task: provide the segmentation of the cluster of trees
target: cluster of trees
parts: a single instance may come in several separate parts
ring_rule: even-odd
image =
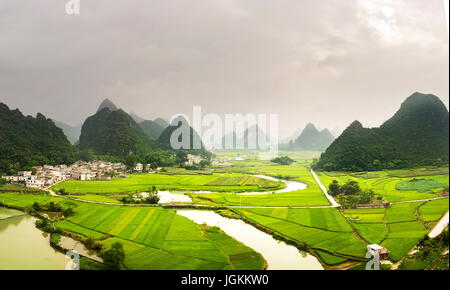
[[[122,268],[122,264],[125,259],[125,252],[122,243],[118,242],[113,243],[109,249],[105,249],[103,244],[98,240],[97,240],[92,237],[88,237],[82,242],[88,249],[99,252],[105,264],[109,269],[113,269],[118,270]]]
[[[111,268],[117,270],[121,269],[123,263],[125,259],[125,252],[123,246],[123,244],[119,242],[114,242],[109,249],[103,251],[101,255],[102,258],[105,264]]]
[[[53,202],[50,202],[44,205],[40,205],[38,202],[34,202],[30,209],[29,208],[30,212],[46,212],[57,213],[61,213],[66,217],[68,217],[74,215],[74,211],[73,211],[72,207],[63,208],[62,206]]]
[[[271,162],[276,163],[282,165],[290,165],[295,162],[294,160],[287,156],[280,156],[282,157],[278,157],[271,160]]]
[[[134,195],[130,194],[127,196],[122,198],[120,201],[125,204],[158,204],[160,198],[158,194],[158,189],[154,186],[152,186],[149,190],[148,195],[147,197],[143,197],[139,195]]]
[[[446,248],[448,248],[449,242],[449,237],[448,228],[447,228],[438,236],[432,239],[427,235],[424,236],[420,241],[417,246],[417,250],[415,256],[418,258],[423,260],[434,253],[438,252],[440,253]]]
[[[88,249],[96,251],[102,251],[103,249],[103,245],[101,242],[97,240],[92,237],[87,237],[83,242],[83,243],[86,247]]]
[[[342,205],[348,205],[365,204],[372,203],[377,200],[378,201],[382,201],[382,198],[376,195],[374,191],[370,189],[368,190],[362,190],[359,185],[359,183],[355,180],[350,180],[345,183],[341,185],[337,180],[333,180],[329,186],[328,193],[333,196],[337,198]]]

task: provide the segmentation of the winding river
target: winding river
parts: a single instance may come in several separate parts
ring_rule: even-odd
[[[273,194],[293,192],[299,190],[303,190],[307,188],[306,184],[294,181],[289,181],[283,180],[268,176],[262,175],[252,175],[259,178],[285,183],[286,187],[275,191],[251,192],[246,192],[236,193],[236,195],[258,195]],[[188,203],[193,201],[188,195],[180,193],[175,193],[168,191],[159,191],[158,194],[160,198],[159,204],[172,203]],[[214,193],[211,191],[194,191],[194,193],[203,194],[207,194]],[[149,194],[144,192],[140,194],[146,197]]]
[[[238,220],[226,218],[212,211],[188,210],[178,210],[177,214],[188,218],[198,224],[206,224],[210,226],[217,226],[228,235],[234,238],[262,255],[268,264],[268,270],[320,270],[324,268],[315,257],[307,253],[301,252],[295,247],[280,241],[275,240],[272,236],[257,229],[241,220]]]

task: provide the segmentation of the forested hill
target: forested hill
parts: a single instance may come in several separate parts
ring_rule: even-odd
[[[101,155],[110,155],[120,157],[125,157],[132,153],[137,154],[144,154],[158,148],[156,141],[153,140],[144,133],[139,126],[133,119],[133,118],[121,109],[111,110],[109,106],[105,106],[94,115],[86,119],[83,125],[79,145],[80,150],[92,150],[94,154]]]
[[[139,123],[139,126],[144,133],[148,136],[154,139],[158,139],[161,134],[167,126],[165,127],[162,126],[158,123],[154,121],[148,120],[144,120],[143,122]]]
[[[201,140],[201,138],[198,134],[189,124],[183,117],[179,116],[172,121],[169,126],[167,126],[159,136],[158,140],[163,149],[178,149],[189,150],[194,148],[194,142],[200,144],[201,150],[204,150],[204,145]],[[171,137],[174,131],[177,137],[178,135],[178,140],[182,146],[181,148],[173,148],[170,141]],[[175,131],[180,128],[184,125],[189,126],[188,130],[190,131],[189,135],[177,134]]]
[[[403,102],[400,108],[393,117],[388,120],[379,128],[364,128],[360,122],[355,121],[332,143],[314,166],[316,169],[330,171],[361,171],[412,167],[419,166],[448,164],[449,136],[449,111],[438,97],[428,94],[414,93]]]
[[[76,158],[76,150],[67,139],[62,130],[55,125],[53,121],[38,113],[36,117],[29,116],[25,116],[18,110],[10,110],[7,105],[0,103],[0,173],[14,174],[17,170],[28,169],[32,166],[47,164],[61,164],[74,162]]]

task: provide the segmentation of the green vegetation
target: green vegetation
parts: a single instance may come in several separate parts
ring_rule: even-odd
[[[32,169],[30,167],[45,164],[67,164],[75,161],[76,155],[76,150],[70,143],[60,128],[56,127],[52,121],[41,114],[37,114],[36,118],[29,116],[25,116],[18,110],[11,110],[4,104],[0,102],[0,173],[14,174],[18,171],[25,169]]]
[[[125,269],[229,269],[262,269],[265,265],[263,258],[251,249],[226,235],[222,231],[207,230],[184,217],[178,215],[172,210],[167,210],[160,207],[130,207],[96,204],[65,200],[60,198],[56,200],[49,196],[24,194],[0,193],[0,199],[8,205],[16,205],[21,204],[24,208],[32,206],[37,198],[41,203],[53,201],[64,208],[73,207],[75,215],[55,223],[57,229],[83,235],[102,242],[104,249],[110,249],[115,242],[120,242],[123,246],[125,257],[122,264]],[[110,237],[104,241],[104,237]]]
[[[107,106],[92,116],[86,119],[83,125],[79,142],[79,148],[82,150],[92,150],[93,153],[99,155],[110,155],[124,158],[131,153],[142,154],[157,149],[157,143],[145,135],[133,119],[126,113],[122,110],[110,110]]]
[[[218,158],[242,156],[244,161],[231,160],[232,166],[217,166],[201,170],[189,170],[178,167],[166,167],[164,174],[133,174],[128,178],[114,178],[110,181],[67,181],[54,187],[54,191],[64,189],[65,193],[73,198],[118,204],[106,205],[87,203],[42,194],[36,190],[33,194],[0,193],[0,203],[29,211],[41,211],[51,205],[64,213],[64,219],[49,223],[50,232],[74,233],[88,245],[106,252],[115,243],[121,243],[125,256],[122,262],[106,266],[90,260],[82,262],[82,269],[122,268],[127,269],[263,269],[266,265],[261,256],[225,234],[219,228],[198,225],[168,209],[157,206],[122,206],[119,201],[122,197],[132,197],[137,192],[148,191],[154,186],[161,190],[188,192],[194,203],[214,205],[270,206],[283,206],[287,208],[246,208],[221,210],[221,214],[236,218],[243,218],[282,240],[294,243],[300,248],[311,252],[327,265],[334,266],[347,262],[364,260],[367,244],[377,243],[389,249],[391,261],[399,261],[423,238],[448,209],[448,199],[415,202],[395,203],[387,208],[365,209],[304,208],[288,208],[292,206],[328,206],[329,202],[315,182],[309,170],[310,162],[318,153],[290,152],[289,156],[296,162],[290,165],[281,165],[257,159],[257,152],[251,153],[236,152],[218,153]],[[326,186],[334,182],[335,187],[329,189],[334,194],[354,197],[364,192],[374,192],[370,202],[379,202],[374,197],[379,194],[385,202],[406,201],[438,197],[448,184],[448,168],[419,168],[368,172],[318,172],[319,177]],[[285,185],[253,176],[259,174],[307,184],[307,189],[286,193],[247,195],[239,195],[232,192],[276,191]],[[440,185],[424,191],[417,187],[398,190],[398,183],[411,181],[412,179],[421,180]],[[429,265],[437,268],[444,263],[439,255]],[[214,193],[193,193],[196,191],[211,191]]]
[[[328,171],[350,171],[355,172],[367,170],[371,171],[385,169],[409,168],[427,165],[437,166],[448,164],[449,140],[449,114],[447,109],[440,99],[433,95],[427,95],[415,93],[404,101],[396,114],[379,128],[364,128],[360,122],[355,121],[332,143],[314,166],[317,169]]]
[[[233,191],[237,192],[248,191],[263,191],[281,188],[281,184],[269,180],[241,174],[216,174],[190,175],[144,174],[134,174],[129,176],[129,178],[114,178],[110,181],[77,181],[73,180],[62,182],[51,189],[58,190],[63,187],[68,193],[117,193],[132,192],[147,191],[150,185],[156,185],[160,190],[185,190],[198,191],[202,190],[215,191]]]
[[[119,242],[116,242],[111,245],[111,248],[104,251],[101,256],[106,265],[113,269],[120,269],[122,266],[122,264],[125,260],[125,252],[123,246],[123,244]]]
[[[347,219],[353,226],[361,237],[369,243],[379,244],[387,248],[390,252],[390,259],[395,262],[400,260],[404,256],[424,237],[430,228],[426,228],[426,222],[437,222],[448,209],[448,199],[443,199],[426,202],[417,202],[394,204],[390,207],[386,209],[352,209],[344,210],[344,214]]]
[[[308,248],[329,252],[333,256],[344,256],[358,258],[364,258],[366,250],[365,244],[357,238],[349,224],[345,220],[336,209],[328,208],[323,209],[260,209],[238,210],[248,219],[256,223],[272,230],[277,234],[292,240],[300,244],[306,244]],[[327,255],[328,260],[332,259]],[[332,261],[335,263],[336,257]]]
[[[295,162],[294,160],[287,156],[280,156],[282,157],[278,157],[271,160],[271,162],[276,163],[282,165],[290,165]]]
[[[445,185],[435,180],[431,179],[412,179],[408,181],[403,181],[396,184],[396,189],[398,190],[405,191],[409,191],[426,192],[430,190],[439,188],[443,188]]]
[[[338,200],[341,205],[350,206],[360,204],[364,204],[375,203],[375,194],[373,190],[369,189],[364,191],[360,187],[358,181],[354,180],[349,180],[341,186],[337,180],[333,180],[329,185],[328,193],[333,196],[337,197]],[[378,202],[382,200],[382,198],[377,198]]]
[[[321,172],[317,173],[319,178],[324,185],[328,185],[332,183],[333,180],[336,180],[341,184],[348,182],[350,180],[356,180],[362,190],[373,190],[376,195],[382,197],[384,201],[394,202],[399,201],[417,200],[438,197],[440,192],[444,190],[444,187],[448,187],[448,168],[420,168],[418,169],[388,170],[384,171],[364,172],[354,173],[332,172]],[[398,190],[396,185],[400,182],[409,181],[412,177],[418,179],[427,179],[434,180],[436,185],[438,183],[442,184],[442,188],[434,188],[434,192],[418,192],[413,189],[409,190]]]

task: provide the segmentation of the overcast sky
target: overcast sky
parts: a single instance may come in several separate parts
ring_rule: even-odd
[[[67,0],[0,0],[0,101],[27,114],[40,113],[75,126],[94,113],[102,99],[108,98],[127,111],[133,111],[144,118],[171,117],[174,113],[192,113],[192,105],[201,105],[204,111],[216,113],[280,113],[281,136],[288,136],[311,121],[321,128],[344,128],[357,118],[366,126],[377,126],[393,114],[404,99],[416,91],[436,94],[448,105],[449,88],[448,77],[448,37],[442,0],[270,0],[146,0],[81,0],[81,16],[67,16],[64,7]]]

